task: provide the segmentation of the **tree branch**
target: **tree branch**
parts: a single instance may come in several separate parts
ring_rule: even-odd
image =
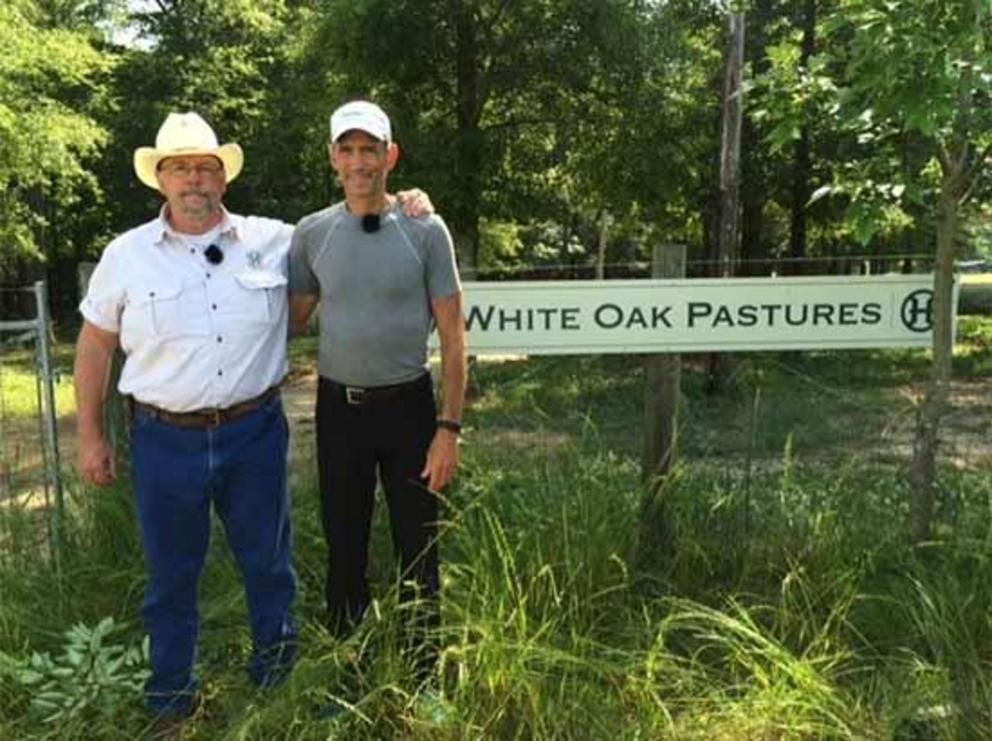
[[[490,18],[489,22],[481,29],[484,35],[491,41],[493,37],[494,30],[500,19],[504,13],[515,0],[503,0],[503,2],[499,5]]]
[[[950,155],[943,141],[937,141],[937,154],[941,167],[944,172],[949,172],[952,168],[952,164]]]
[[[986,160],[992,157],[992,142],[984,147],[977,157],[968,168],[964,176],[966,185],[965,189],[958,201],[959,205],[964,205],[971,197],[981,178],[980,175],[982,168]]]

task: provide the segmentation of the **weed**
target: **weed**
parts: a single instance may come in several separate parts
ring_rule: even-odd
[[[148,674],[148,646],[147,639],[140,647],[120,645],[109,640],[117,629],[113,619],[108,617],[92,628],[80,622],[64,633],[64,642],[61,653],[53,657],[48,652],[31,654],[29,658],[21,660],[0,653],[0,669],[29,695],[28,712],[32,719],[49,726],[77,723],[83,718],[110,721],[138,697]]]

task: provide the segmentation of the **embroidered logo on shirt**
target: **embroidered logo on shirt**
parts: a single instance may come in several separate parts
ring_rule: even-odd
[[[246,258],[249,267],[253,269],[257,269],[261,267],[262,261],[262,257],[261,253],[255,250],[247,252]]]

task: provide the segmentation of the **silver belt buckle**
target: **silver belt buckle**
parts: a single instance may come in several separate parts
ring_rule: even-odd
[[[364,402],[364,398],[365,390],[361,388],[351,387],[345,386],[345,394],[346,402],[350,405],[362,405]]]

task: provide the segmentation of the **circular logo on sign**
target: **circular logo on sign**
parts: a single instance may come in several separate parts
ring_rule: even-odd
[[[905,327],[913,332],[926,332],[932,330],[932,309],[933,291],[929,289],[921,289],[912,292],[904,300],[901,307],[901,318]]]

